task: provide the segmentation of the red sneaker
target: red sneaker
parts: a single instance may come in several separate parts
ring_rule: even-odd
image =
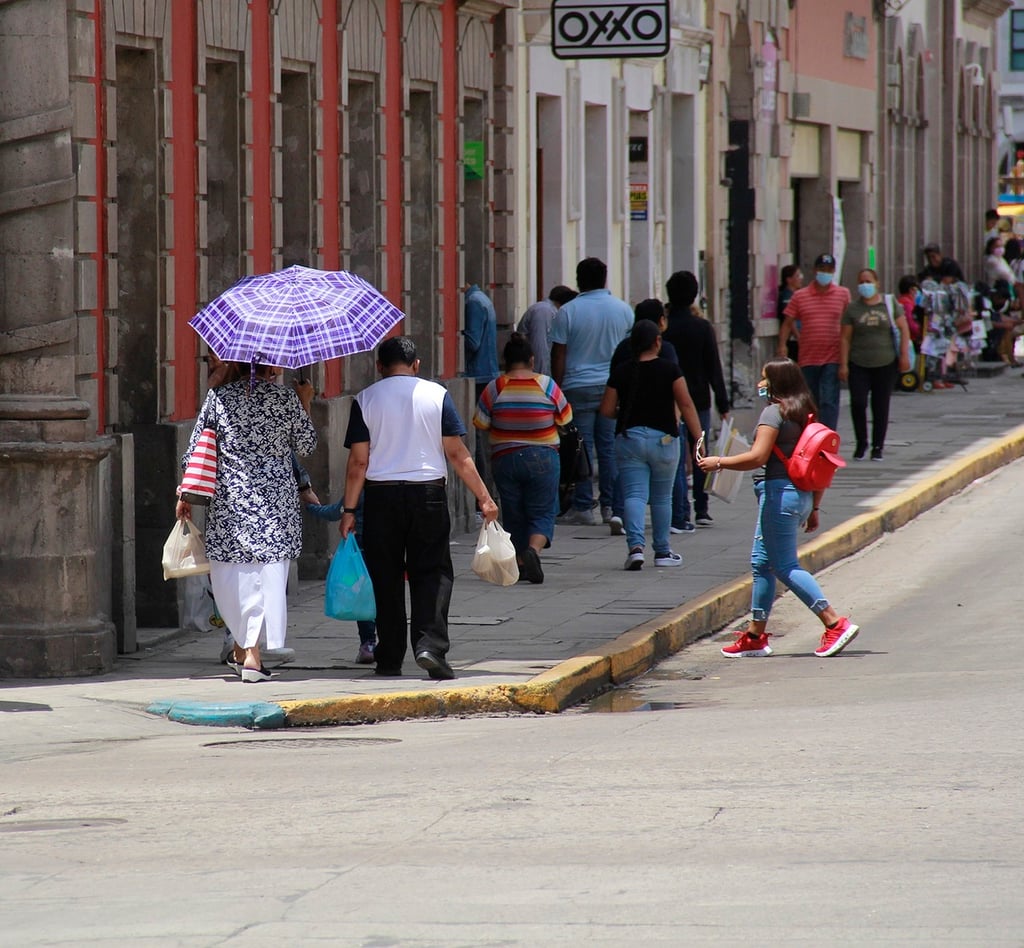
[[[760,657],[772,654],[772,650],[768,643],[769,633],[755,635],[743,630],[735,633],[737,638],[733,644],[726,646],[721,649],[722,654],[729,657]]]
[[[833,628],[826,628],[819,645],[814,654],[818,657],[828,657],[838,654],[856,637],[859,631],[859,626],[850,622],[847,617],[842,617]]]

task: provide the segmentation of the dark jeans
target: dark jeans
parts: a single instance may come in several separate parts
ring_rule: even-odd
[[[827,363],[829,364],[801,366],[802,372],[818,408],[819,415],[816,420],[835,430],[838,424],[840,400],[840,385],[838,375],[839,363]]]
[[[548,446],[531,446],[504,453],[493,459],[493,473],[500,497],[503,526],[509,533],[517,553],[521,555],[529,545],[530,535],[543,535],[549,542],[552,538],[559,500],[558,493],[560,467],[558,451]]]
[[[378,643],[375,654],[378,669],[399,670],[405,657],[407,624],[403,573],[408,577],[411,607],[408,637],[414,653],[425,649],[442,656],[449,651],[448,616],[454,575],[449,546],[450,522],[445,487],[438,485],[371,485],[368,481],[364,501],[364,558],[373,584],[377,610],[376,622]]]
[[[849,367],[848,383],[851,415],[857,448],[868,446],[867,409],[870,397],[872,424],[871,448],[883,449],[888,426],[890,401],[896,379],[896,362],[874,368],[863,367],[850,362]]]
[[[692,469],[693,504],[697,516],[708,512],[708,495],[705,489],[706,476],[699,466],[692,463],[693,453],[696,443],[690,434],[685,422],[681,422],[679,430],[679,460],[672,492],[672,525],[678,528],[690,519],[691,508],[688,493],[687,458],[690,458]],[[714,437],[713,433],[709,431],[711,411],[710,407],[697,412],[701,429],[706,432],[705,442]]]

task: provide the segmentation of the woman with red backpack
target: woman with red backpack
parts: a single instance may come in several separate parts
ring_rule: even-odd
[[[786,357],[770,360],[764,367],[757,394],[769,402],[760,415],[751,450],[730,457],[708,456],[696,461],[707,474],[722,469],[754,471],[754,486],[759,506],[751,557],[753,578],[752,620],[746,630],[738,634],[737,641],[721,650],[728,657],[768,656],[772,652],[765,627],[775,598],[777,580],[781,580],[820,619],[824,628],[816,657],[835,656],[855,638],[860,628],[832,608],[814,577],[800,566],[797,555],[798,532],[803,524],[807,533],[816,530],[819,524],[819,505],[825,489],[802,490],[793,483],[796,467],[788,462],[800,453],[802,437],[818,411],[799,367]],[[845,466],[835,453],[839,438],[833,431],[831,444],[817,449],[823,466]]]

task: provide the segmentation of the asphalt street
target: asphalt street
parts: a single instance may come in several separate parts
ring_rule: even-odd
[[[1017,461],[819,576],[827,594],[864,626],[859,638],[836,659],[815,659],[816,624],[790,595],[780,599],[771,620],[776,655],[766,659],[726,659],[717,652],[729,631],[695,644],[622,689],[563,715],[464,718],[263,733],[173,725],[116,701],[65,701],[71,685],[34,689],[36,708],[6,709],[0,755],[1,945],[363,946],[652,945],[1024,945],[1020,796],[1023,651],[1017,647],[1024,484],[1024,462]]]

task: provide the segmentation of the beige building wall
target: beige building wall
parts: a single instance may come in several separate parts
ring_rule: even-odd
[[[675,269],[699,270],[704,246],[703,68],[710,56],[710,34],[703,27],[702,0],[680,0],[672,5],[671,46],[667,57],[647,59],[558,60],[552,53],[550,4],[528,0],[519,19],[521,56],[517,89],[517,179],[516,204],[520,239],[517,260],[516,300],[519,313],[559,283],[575,286],[575,266],[583,256],[596,255],[609,263],[609,290],[633,304],[649,296],[663,298],[666,279]],[[645,159],[630,156],[630,139],[646,143]]]

